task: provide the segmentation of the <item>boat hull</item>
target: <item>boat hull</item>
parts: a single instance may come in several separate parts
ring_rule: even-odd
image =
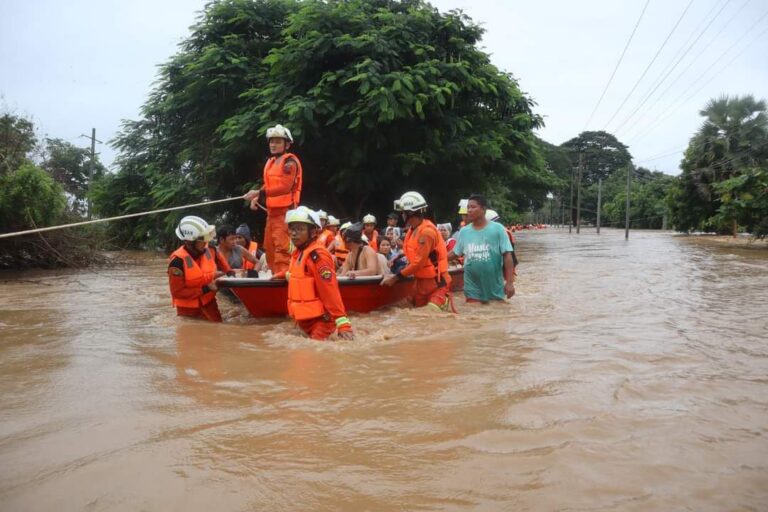
[[[415,290],[415,280],[400,280],[390,287],[381,286],[382,276],[372,276],[353,279],[338,278],[341,297],[347,311],[364,313],[411,298]],[[217,281],[219,287],[230,289],[240,300],[252,316],[258,318],[287,316],[287,281],[246,278],[222,278]],[[452,269],[450,272],[452,276],[451,290],[463,289],[463,269]]]

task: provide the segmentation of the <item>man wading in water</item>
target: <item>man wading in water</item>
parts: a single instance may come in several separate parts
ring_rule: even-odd
[[[342,301],[334,268],[333,258],[326,248],[316,240],[322,225],[316,213],[308,208],[302,206],[287,212],[285,218],[292,241],[296,248],[290,260],[289,271],[274,275],[273,279],[288,279],[288,313],[311,339],[324,340],[337,331],[340,339],[353,339],[354,335]]]
[[[486,219],[487,201],[484,196],[472,194],[467,203],[467,218],[470,223],[459,231],[457,242],[453,250],[448,254],[449,259],[456,259],[460,256],[464,255],[464,293],[467,302],[479,302],[486,303],[492,300],[501,300],[514,296],[514,265],[512,255],[512,246],[503,226],[496,222],[490,222]]]

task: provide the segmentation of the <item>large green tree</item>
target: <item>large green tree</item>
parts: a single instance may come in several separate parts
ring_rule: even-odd
[[[105,173],[106,169],[96,158],[93,163],[93,169],[91,170],[90,150],[78,147],[66,141],[57,138],[51,139],[46,139],[45,157],[42,166],[64,189],[69,194],[73,197],[73,210],[81,209],[88,193],[90,185],[90,176],[92,171],[93,177],[96,181]]]
[[[668,198],[674,225],[682,231],[693,230],[736,231],[740,219],[768,216],[768,211],[751,211],[738,206],[743,194],[747,204],[755,197],[760,197],[761,170],[768,168],[768,119],[765,102],[748,95],[741,97],[724,96],[710,101],[700,113],[705,119],[701,127],[691,139],[681,165],[683,171]],[[754,179],[736,179],[741,176],[754,176]],[[756,225],[751,220],[748,225]]]
[[[439,215],[452,216],[458,199],[473,191],[492,192],[505,207],[526,206],[543,198],[554,182],[553,174],[547,170],[532,131],[542,122],[532,111],[532,101],[522,93],[514,79],[491,64],[488,55],[478,48],[483,30],[460,12],[441,13],[422,0],[309,0],[301,2],[289,0],[227,1],[210,4],[177,55],[162,68],[161,77],[143,110],[144,119],[126,123],[116,145],[121,151],[119,175],[104,181],[100,197],[111,199],[110,204],[98,203],[105,214],[115,203],[124,211],[136,211],[241,193],[259,179],[266,156],[265,128],[278,122],[291,127],[305,168],[304,203],[345,216],[358,216],[363,209],[386,214],[396,197],[408,189],[422,190]],[[160,225],[152,219],[132,223],[130,230],[138,237],[143,232],[162,239],[179,217],[171,214]],[[198,213],[234,220],[253,219],[247,209],[202,210]]]

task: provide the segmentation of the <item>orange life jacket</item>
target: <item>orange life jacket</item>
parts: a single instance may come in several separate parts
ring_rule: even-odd
[[[289,268],[288,291],[288,313],[295,320],[306,320],[320,317],[325,314],[325,309],[318,295],[313,275],[306,275],[307,263],[313,251],[328,251],[316,240],[302,251],[297,250],[292,254]]]
[[[374,229],[372,237],[368,240],[368,246],[372,248],[375,252],[378,252],[378,232]]]
[[[334,236],[333,232],[326,228],[318,237],[317,241],[322,245],[327,248],[333,240]]]
[[[251,241],[247,249],[248,252],[252,254],[256,259],[257,257],[258,247],[258,243],[254,241]],[[252,270],[255,268],[255,264],[243,258],[243,269],[248,270]]]
[[[284,194],[276,196],[267,196],[266,204],[267,208],[285,208],[289,207],[294,208],[299,204],[303,181],[302,178],[302,166],[297,156],[291,153],[285,153],[277,157],[271,157],[264,166],[263,174],[264,184],[268,190],[278,185],[279,181],[285,176],[284,169],[285,162],[292,157],[297,165],[297,170],[295,179],[292,187],[290,191]]]
[[[347,257],[349,253],[349,249],[347,247],[345,242],[340,232],[336,236],[336,243],[334,251],[334,255],[339,265],[343,264]]]
[[[171,254],[169,261],[176,257],[182,259],[184,263],[184,272],[185,286],[191,288],[199,288],[209,284],[215,279],[215,274],[217,269],[215,259],[216,257],[212,248],[208,247],[200,258],[200,264],[191,256],[184,245]],[[210,291],[197,298],[191,299],[183,299],[173,298],[172,302],[175,307],[195,308],[199,308],[211,302],[215,298],[216,292]]]
[[[404,251],[409,261],[413,261],[419,250],[419,236],[427,230],[434,231],[438,243],[429,256],[428,263],[414,273],[415,278],[437,278],[448,272],[448,265],[446,245],[442,241],[442,237],[434,224],[425,218],[417,228],[412,228],[408,230],[404,243]]]

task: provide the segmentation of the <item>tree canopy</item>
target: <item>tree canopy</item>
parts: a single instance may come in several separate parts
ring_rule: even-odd
[[[498,208],[525,207],[542,198],[557,181],[546,167],[532,129],[541,126],[541,118],[532,112],[533,101],[522,93],[513,77],[492,65],[488,55],[477,46],[484,31],[458,10],[443,14],[422,0],[263,0],[251,1],[230,0],[209,4],[176,55],[161,68],[160,78],[143,109],[143,120],[126,122],[116,144],[120,151],[119,172],[100,184],[97,205],[103,214],[143,210],[242,193],[260,178],[267,151],[265,128],[280,122],[292,130],[305,171],[303,203],[344,216],[356,217],[364,210],[384,214],[391,209],[392,201],[407,189],[421,190],[439,215],[453,216],[458,199],[472,192],[493,192]],[[149,219],[128,223],[134,239],[166,239],[179,215],[170,215],[161,222]],[[211,209],[201,215],[224,216],[228,221],[256,220],[246,209]]]

